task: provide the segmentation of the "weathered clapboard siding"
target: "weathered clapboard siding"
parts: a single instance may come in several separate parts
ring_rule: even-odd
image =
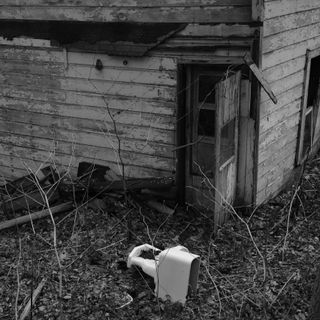
[[[262,68],[265,76],[277,96],[278,102],[276,106],[262,91],[260,109],[260,122],[258,168],[257,203],[261,203],[279,192],[289,177],[295,164],[297,142],[300,119],[301,100],[303,92],[304,71],[307,49],[313,49],[320,46],[320,2],[316,0],[305,1],[301,0],[277,0],[271,1],[265,0],[265,19],[263,28],[262,51]]]
[[[56,48],[42,48],[0,45],[0,156],[4,165],[7,160],[11,165],[7,179],[24,169],[25,163],[34,163],[39,166],[53,152],[65,166],[72,159],[72,171],[81,160],[106,164],[119,174],[118,136],[121,142],[121,158],[126,168],[126,174],[131,177],[169,175],[175,170],[175,156],[174,152],[175,136],[176,65],[175,58],[154,57],[136,58],[116,58],[99,54],[65,52]],[[105,69],[99,71],[94,68],[96,59],[101,59]],[[112,119],[116,122],[116,131]]]
[[[305,11],[315,9],[319,9],[319,0],[310,0],[306,1],[302,0],[265,0],[264,8],[265,20],[270,19],[288,15],[292,14],[299,15]]]
[[[272,19],[266,20],[264,23],[264,36],[268,36],[297,28],[297,26],[303,27],[320,22],[320,9],[313,9],[315,10],[310,10],[302,12],[298,15],[294,14],[288,14],[290,15],[276,17]]]
[[[192,22],[204,23],[225,22],[251,22],[252,18],[251,9],[251,0],[217,0],[213,1],[209,0],[147,0],[128,0],[124,1],[110,0],[99,1],[85,0],[61,0],[57,1],[47,0],[36,0],[28,1],[6,0],[1,2],[0,7],[0,19],[64,20],[77,21],[124,22]]]

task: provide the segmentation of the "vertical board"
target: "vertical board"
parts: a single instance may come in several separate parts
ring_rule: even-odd
[[[241,98],[240,107],[239,130],[239,160],[238,169],[237,190],[237,194],[238,200],[240,205],[250,205],[253,200],[253,163],[254,141],[254,127],[255,121],[250,118],[250,108],[251,88],[251,84],[249,80],[241,79]]]
[[[215,223],[214,229],[217,233],[218,228],[226,219],[230,210],[230,205],[233,205],[235,199],[236,191],[237,168],[238,160],[238,128],[240,99],[240,87],[241,73],[239,70],[237,73],[224,80],[215,85],[216,97],[216,110],[217,115],[216,124],[216,156],[215,179],[215,215],[214,217]],[[234,153],[221,163],[221,160],[223,156],[224,149],[221,147],[223,143],[222,128],[230,122],[234,119],[234,136],[232,137],[234,145]],[[225,116],[227,107],[232,111],[227,112],[228,116]]]

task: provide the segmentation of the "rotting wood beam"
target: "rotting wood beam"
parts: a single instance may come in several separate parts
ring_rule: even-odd
[[[31,220],[33,221],[39,219],[49,216],[51,214],[55,214],[72,209],[73,207],[73,202],[69,202],[63,203],[49,209],[47,209],[36,212],[29,214],[10,220],[4,222],[0,224],[0,230],[2,230],[13,227],[13,226],[23,224],[28,222]]]

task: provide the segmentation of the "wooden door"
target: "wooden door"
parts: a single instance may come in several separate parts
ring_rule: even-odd
[[[233,74],[226,78],[225,73],[220,70],[215,70],[205,69],[193,66],[188,73],[188,79],[187,116],[187,138],[186,193],[186,199],[201,207],[217,213],[221,210],[224,212],[223,199],[232,202],[235,198],[238,139],[238,126],[240,82],[241,72]],[[223,214],[218,214],[217,223],[219,223]]]
[[[235,199],[236,193],[237,162],[238,156],[238,144],[240,93],[241,72],[237,72],[237,73],[220,82],[216,86],[216,103],[217,107],[216,132],[217,141],[216,142],[216,160],[215,183],[216,188],[215,199],[215,228],[217,228],[226,218]]]

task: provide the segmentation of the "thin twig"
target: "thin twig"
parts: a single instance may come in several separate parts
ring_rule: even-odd
[[[44,286],[46,282],[46,280],[44,277],[42,280],[34,291],[30,299],[24,309],[21,315],[19,320],[25,320],[28,315],[31,309],[32,305],[33,304],[34,304],[36,300]]]
[[[263,281],[267,280],[266,279],[266,264],[265,259],[258,247],[254,239],[249,226],[247,222],[239,216],[235,209],[233,207],[225,198],[218,189],[214,186],[210,180],[205,174],[201,168],[200,165],[195,162],[195,163],[198,167],[201,173],[207,181],[209,185],[213,188],[214,191],[218,193],[224,204],[225,203],[229,209],[245,226],[252,242],[258,254],[262,260],[263,266]]]
[[[21,239],[19,236],[19,254],[16,268],[17,282],[17,289],[15,301],[15,319],[18,320],[18,304],[20,289],[20,280],[19,269],[21,257],[22,248],[21,247]]]

